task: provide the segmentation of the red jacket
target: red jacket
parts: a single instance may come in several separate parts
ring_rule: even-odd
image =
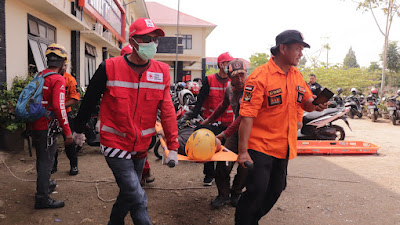
[[[65,80],[63,76],[58,74],[53,74],[45,78],[42,94],[43,95],[42,102],[43,107],[47,108],[49,105],[48,111],[52,111],[57,119],[61,128],[62,128],[65,135],[70,135],[71,131],[69,126],[67,114],[65,107]],[[32,130],[48,130],[48,123],[49,119],[44,116],[30,124]],[[51,70],[43,70],[39,75],[49,72],[54,72]]]
[[[218,106],[223,100],[225,92],[229,83],[230,82],[226,82],[225,84],[220,83],[217,79],[215,74],[214,74],[206,76],[208,80],[209,86],[209,94],[206,100],[204,101],[203,106],[203,115],[206,119],[207,118],[215,111]],[[223,126],[228,127],[232,122],[234,118],[234,114],[232,109],[230,105],[229,106],[225,112],[224,112],[220,118],[216,119],[216,121],[221,121]]]
[[[133,71],[122,56],[106,59],[106,69],[107,79],[106,90],[103,95],[100,108],[100,119],[101,123],[100,140],[101,144],[108,147],[124,150],[129,152],[134,151],[146,154],[152,136],[155,132],[155,125],[157,117],[157,109],[161,109],[161,121],[167,142],[168,148],[173,150],[179,148],[178,137],[178,132],[174,108],[170,94],[170,81],[169,66],[164,63],[152,60],[148,69],[140,75]]]

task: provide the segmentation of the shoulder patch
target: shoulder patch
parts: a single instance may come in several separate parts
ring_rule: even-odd
[[[252,97],[252,92],[250,91],[244,91],[243,101],[250,102]]]
[[[246,91],[252,92],[254,90],[254,86],[252,85],[246,85],[245,90]]]

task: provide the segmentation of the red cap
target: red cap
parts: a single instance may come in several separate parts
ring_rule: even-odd
[[[157,27],[151,19],[145,18],[138,18],[138,19],[134,21],[131,25],[129,29],[129,37],[131,37],[135,35],[143,35],[148,34],[154,31],[156,31],[159,37],[160,36],[165,36],[165,34],[163,30]]]
[[[132,49],[131,45],[127,44],[129,45],[126,45],[126,46],[122,48],[120,55],[123,56],[127,54],[131,54],[133,50]]]
[[[229,52],[225,52],[218,56],[218,65],[222,62],[229,61],[227,62],[234,60],[234,59]]]

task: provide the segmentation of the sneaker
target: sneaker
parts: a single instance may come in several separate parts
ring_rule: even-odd
[[[78,166],[71,166],[71,168],[69,174],[70,175],[77,175],[79,172],[78,168],[76,167]]]
[[[145,178],[146,183],[151,183],[155,181],[155,177],[150,175],[149,176]]]
[[[213,178],[211,177],[205,177],[203,181],[203,186],[211,186],[213,182]]]
[[[50,180],[49,187],[49,193],[52,193],[55,189],[57,185],[55,180]]]
[[[240,196],[241,195],[231,195],[230,199],[231,203],[231,204],[233,207],[237,207]]]
[[[55,208],[60,208],[65,206],[64,202],[63,201],[59,201],[49,198],[45,199],[35,199],[35,209]]]
[[[211,204],[214,209],[216,209],[220,208],[230,201],[229,197],[223,197],[222,195],[218,195],[215,200],[212,201]]]

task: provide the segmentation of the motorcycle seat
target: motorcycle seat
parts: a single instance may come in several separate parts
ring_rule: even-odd
[[[306,113],[303,117],[303,124],[306,124],[311,121],[317,119],[321,117],[335,113],[336,113],[340,110],[337,108],[330,108],[326,109],[321,112],[316,111],[308,113]]]

